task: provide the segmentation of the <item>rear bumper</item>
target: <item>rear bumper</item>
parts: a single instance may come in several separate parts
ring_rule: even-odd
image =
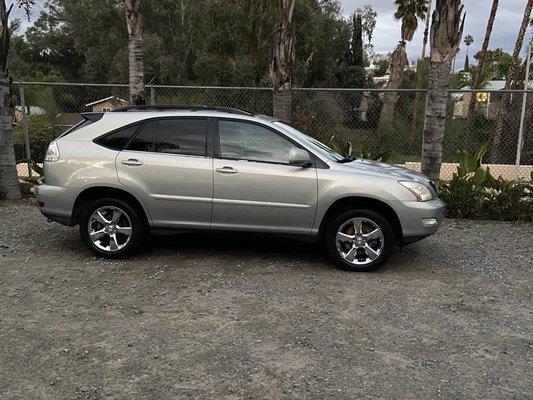
[[[67,226],[71,226],[75,224],[72,217],[73,209],[75,201],[80,192],[80,189],[73,189],[43,184],[36,187],[35,192],[41,213],[47,218]]]
[[[435,233],[443,223],[445,214],[445,204],[439,199],[435,199],[425,202],[398,202],[396,211],[402,225],[403,237],[402,243],[405,245],[415,242]]]

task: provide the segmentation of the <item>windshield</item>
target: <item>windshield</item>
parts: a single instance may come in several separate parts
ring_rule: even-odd
[[[273,123],[289,132],[300,140],[304,142],[315,152],[322,156],[331,161],[337,161],[342,160],[345,158],[324,144],[308,135],[303,133],[292,127],[284,123],[278,121]]]

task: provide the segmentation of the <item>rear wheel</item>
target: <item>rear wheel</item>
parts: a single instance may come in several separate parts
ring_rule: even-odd
[[[344,269],[355,271],[368,271],[376,269],[383,265],[391,255],[394,244],[394,235],[390,223],[380,214],[372,210],[360,209],[354,209],[341,212],[331,219],[326,229],[325,236],[325,243],[329,254],[336,265]]]
[[[80,232],[83,240],[88,248],[96,254],[100,256],[111,258],[123,258],[129,256],[138,250],[142,245],[145,236],[146,228],[142,212],[121,199],[106,198],[92,201],[87,208],[83,211],[80,217]]]

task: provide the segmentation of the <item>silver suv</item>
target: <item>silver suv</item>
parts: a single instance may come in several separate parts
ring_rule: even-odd
[[[376,269],[388,259],[395,245],[403,246],[435,233],[444,219],[444,204],[438,199],[434,185],[423,175],[397,166],[361,159],[345,158],[315,139],[278,120],[234,109],[197,106],[193,107],[128,107],[110,112],[82,114],[85,120],[50,143],[44,164],[45,182],[36,189],[39,210],[48,218],[68,226],[78,225],[84,242],[97,255],[114,258],[129,256],[141,247],[149,231],[195,229],[225,231],[264,232],[304,237],[324,243],[333,261],[340,267],[358,271]]]

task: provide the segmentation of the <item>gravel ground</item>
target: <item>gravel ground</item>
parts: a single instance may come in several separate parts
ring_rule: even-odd
[[[376,273],[350,273],[332,269],[319,246],[282,239],[234,236],[180,235],[153,238],[147,249],[129,261],[112,261],[94,258],[83,246],[76,229],[46,222],[34,206],[19,204],[0,207],[0,399],[98,399],[103,398],[132,399],[144,398],[165,399],[349,399],[360,398],[415,399],[420,398],[471,399],[524,399],[533,397],[532,346],[532,278],[533,224],[447,221],[437,235],[395,253],[388,266]]]

